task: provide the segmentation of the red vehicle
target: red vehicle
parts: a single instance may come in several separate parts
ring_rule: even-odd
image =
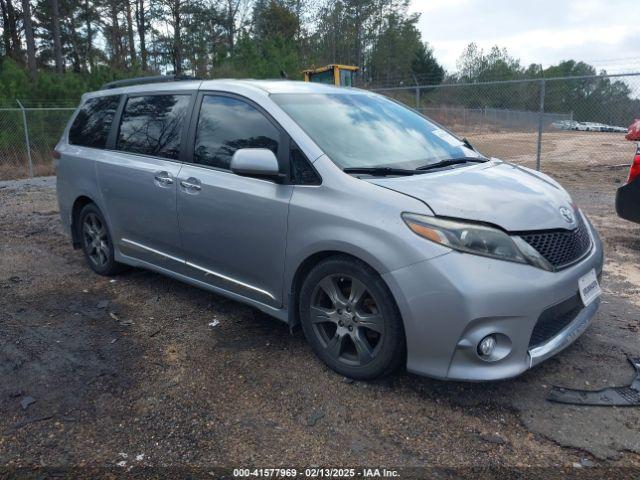
[[[619,188],[616,195],[616,211],[620,217],[640,224],[640,119],[636,119],[633,124],[629,127],[628,133],[625,138],[630,141],[636,141],[638,143],[634,159],[631,165],[628,178],[626,184]]]

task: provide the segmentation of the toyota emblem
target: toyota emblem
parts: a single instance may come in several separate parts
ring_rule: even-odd
[[[563,206],[559,208],[560,213],[567,223],[572,224],[575,220],[573,212],[568,208]]]

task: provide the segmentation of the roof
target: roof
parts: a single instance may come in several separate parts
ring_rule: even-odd
[[[234,92],[252,92],[256,94],[266,95],[280,93],[356,93],[362,91],[351,88],[342,88],[327,84],[298,81],[282,80],[223,79],[200,81],[202,80],[168,82],[141,84],[96,91],[85,94],[82,98],[129,93],[135,93],[177,91],[210,90],[216,90]]]
[[[117,80],[105,83],[101,88],[101,90],[144,84],[181,81],[196,80],[202,80],[193,76],[183,75],[157,75],[155,76],[148,76],[128,78]]]
[[[198,80],[192,81],[184,81],[151,83],[126,86],[95,91],[86,93],[82,96],[83,100],[89,97],[96,97],[129,93],[133,93],[142,92],[140,93],[159,91],[189,91],[198,90],[202,82],[203,81]]]
[[[345,89],[332,85],[299,81],[283,80],[254,80],[250,79],[244,80],[211,80],[202,82],[201,89],[214,89],[222,87],[226,85],[231,86],[258,89],[268,94],[281,93],[344,93]]]

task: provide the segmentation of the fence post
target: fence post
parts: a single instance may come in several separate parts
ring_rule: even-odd
[[[415,103],[415,107],[419,112],[420,106],[420,92],[419,83],[414,73],[412,71],[412,76],[416,87],[415,90],[415,99],[416,105]]]
[[[26,110],[20,101],[16,100],[17,103],[22,112],[24,133],[25,135],[25,141],[27,152],[29,172],[29,177],[33,178],[33,168],[31,152],[27,120],[26,114]]]
[[[538,131],[537,143],[536,162],[536,170],[539,171],[541,170],[541,149],[542,135],[543,125],[545,94],[545,87],[546,83],[543,78],[540,82],[540,91],[539,108]]]

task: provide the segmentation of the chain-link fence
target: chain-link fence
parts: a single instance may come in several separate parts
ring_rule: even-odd
[[[634,145],[624,140],[625,132],[634,119],[640,116],[640,73],[477,83],[466,83],[379,88],[375,90],[417,109],[459,135],[465,137],[484,154],[543,170],[572,171],[587,168],[608,168],[628,164],[634,153]],[[74,109],[70,104],[50,103],[44,108],[42,101],[18,102],[14,105],[0,105],[0,154],[0,179],[6,179],[53,174],[52,151]]]
[[[27,106],[31,103],[16,101],[15,107],[3,106],[0,110],[0,180],[20,178],[31,176],[53,175],[54,171],[52,152],[75,108],[68,106],[40,107]]]
[[[553,167],[555,173],[561,168],[628,165],[636,147],[624,139],[627,128],[640,114],[640,74],[622,74],[477,83],[466,83],[379,88],[374,90],[415,108],[460,136],[465,137],[484,154],[543,170]]]

